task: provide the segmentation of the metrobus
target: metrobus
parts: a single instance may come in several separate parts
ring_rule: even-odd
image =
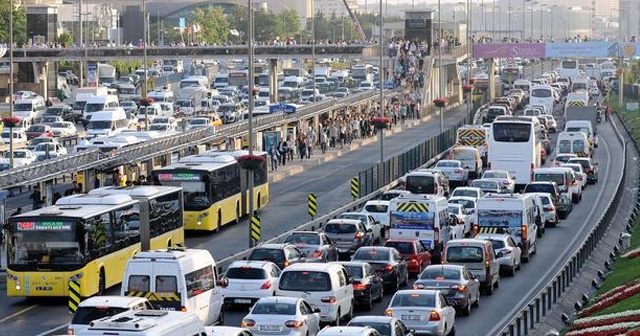
[[[513,175],[517,185],[523,185],[530,182],[533,169],[541,166],[541,144],[539,139],[540,127],[539,122],[537,118],[524,116],[514,117],[507,116],[498,118],[492,123],[490,129],[488,163],[488,169],[507,170]]]
[[[134,186],[126,194],[110,193],[75,195],[62,198],[54,205],[11,217],[8,221],[8,242],[7,297],[65,297],[69,295],[69,282],[74,279],[80,283],[80,296],[85,297],[103,293],[105,289],[121,283],[127,262],[135,253],[141,250],[141,232],[149,232],[151,249],[165,249],[172,245],[184,245],[182,201],[182,190],[178,188]],[[149,202],[149,220],[141,220],[140,202]],[[149,223],[149,227],[142,227],[142,223]]]
[[[351,77],[357,82],[368,81],[372,82],[374,77],[374,70],[373,65],[367,64],[363,65],[356,65],[351,68]]]
[[[240,70],[238,71],[230,71],[229,74],[229,79],[228,86],[234,86],[240,88],[241,88],[248,85],[249,81],[248,76],[248,71],[246,70]]]
[[[566,59],[561,61],[560,68],[558,69],[561,77],[569,77],[572,81],[580,76],[579,61],[576,59]]]
[[[544,106],[548,114],[550,114],[553,112],[554,104],[555,100],[553,92],[554,88],[549,85],[532,85],[529,96],[529,105],[539,105]]]
[[[249,213],[248,190],[248,172],[241,168],[236,158],[247,153],[246,151],[224,152],[211,151],[182,158],[178,163],[152,171],[153,184],[180,186],[184,189],[185,226],[186,230],[194,230],[217,231],[225,225],[234,222],[238,222],[241,217]],[[267,156],[265,152],[256,152],[264,158],[259,168],[253,171],[254,177],[254,209],[259,209],[265,206],[269,200],[269,193],[267,161]]]

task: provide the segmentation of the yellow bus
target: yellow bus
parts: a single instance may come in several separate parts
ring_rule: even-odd
[[[9,218],[8,241],[7,297],[67,297],[70,280],[77,280],[80,284],[80,296],[85,297],[103,293],[106,288],[121,283],[127,262],[137,252],[141,250],[140,240],[143,223],[149,223],[151,249],[162,249],[174,245],[184,245],[182,189],[173,187],[134,186],[125,194],[103,192],[87,195],[76,195],[62,198],[53,206],[43,208]],[[141,221],[140,206],[141,202],[149,202],[149,221]]]
[[[249,207],[248,172],[241,168],[237,161],[236,157],[246,154],[246,151],[227,152],[211,151],[202,154],[194,155],[182,158],[179,163],[152,171],[152,179],[154,184],[180,186],[184,189],[185,229],[190,230],[217,231],[225,225],[234,222],[239,222],[240,218],[249,214]],[[265,206],[269,201],[269,188],[268,181],[267,156],[265,152],[256,152],[255,155],[262,155],[265,159],[258,170],[254,170],[254,209],[259,209]]]

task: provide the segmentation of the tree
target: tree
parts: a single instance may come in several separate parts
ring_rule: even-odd
[[[63,45],[65,47],[69,47],[73,45],[73,38],[72,34],[65,32],[58,36],[57,41]]]
[[[202,27],[202,32],[199,34],[200,38],[208,44],[214,44],[212,43],[221,44],[227,42],[229,34],[230,26],[225,16],[221,7],[213,7],[202,9],[196,9],[193,13],[192,21]]]
[[[278,16],[277,20],[279,23],[278,35],[284,37],[294,37],[298,35],[300,31],[300,18],[296,8],[292,7],[285,7]]]
[[[15,6],[13,12],[13,37],[14,43],[18,46],[20,46],[27,41],[26,32],[26,8],[23,6]],[[11,9],[10,5],[16,3],[12,0],[0,0],[0,41],[7,44],[9,41],[9,17]]]

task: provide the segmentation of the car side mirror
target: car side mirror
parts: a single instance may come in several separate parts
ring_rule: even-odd
[[[229,280],[226,278],[222,278],[218,280],[218,286],[225,287],[227,287],[229,283]]]
[[[315,307],[314,309],[313,307],[313,313],[321,313],[321,309],[319,307]]]
[[[503,252],[501,251],[497,253],[496,256],[498,258],[500,258],[504,256]]]
[[[353,284],[354,280],[353,276],[348,276],[347,281],[348,284]]]

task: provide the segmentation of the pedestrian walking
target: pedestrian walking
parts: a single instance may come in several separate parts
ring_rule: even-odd
[[[321,133],[320,144],[322,154],[325,154],[327,149],[328,141],[328,139],[327,132],[323,132]]]
[[[278,164],[280,160],[280,154],[276,147],[272,144],[269,150],[269,154],[271,163],[271,170],[273,171],[277,170]]]
[[[31,202],[32,200],[32,205],[34,210],[40,208],[41,192],[39,186],[35,186],[30,196]]]

